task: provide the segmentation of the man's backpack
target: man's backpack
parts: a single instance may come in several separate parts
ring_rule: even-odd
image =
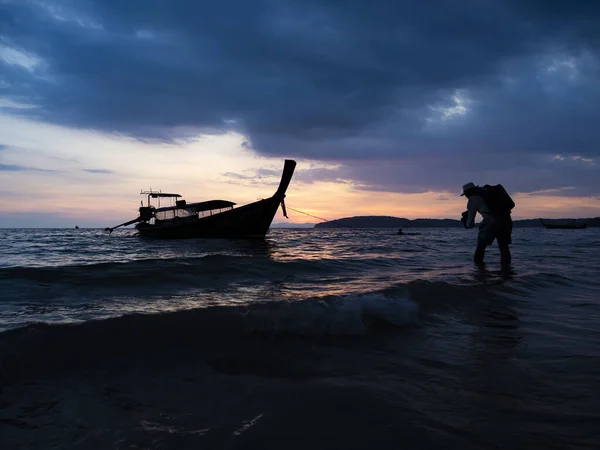
[[[493,215],[495,213],[500,214],[509,214],[516,205],[510,196],[501,184],[499,184],[494,186],[486,185],[482,188],[482,196],[488,208]]]

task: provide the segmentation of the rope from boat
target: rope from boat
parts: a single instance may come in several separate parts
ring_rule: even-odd
[[[317,219],[327,222],[330,220],[326,219],[316,216],[310,214],[287,206],[286,207],[291,210]]]
[[[319,217],[302,211],[286,206],[287,209],[315,218],[321,220],[325,222],[329,222],[330,220]],[[353,226],[343,225],[338,225],[338,227],[343,228],[348,228],[356,230],[358,230],[359,229]]]

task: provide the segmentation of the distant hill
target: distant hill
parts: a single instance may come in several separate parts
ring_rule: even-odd
[[[416,219],[412,220],[404,218],[400,218],[389,216],[354,216],[315,224],[315,228],[338,228],[342,227],[363,228],[388,228],[411,227],[462,227],[462,223],[458,220],[444,219]]]
[[[354,216],[315,224],[314,228],[420,228],[432,228],[463,227],[461,220],[445,219],[410,219],[387,216]],[[523,220],[515,220],[513,223],[515,227],[544,227],[540,219],[525,219]],[[600,218],[590,218],[588,219],[576,219],[577,222],[587,222],[589,227],[600,227]],[[558,222],[564,220],[573,220],[571,219],[544,219],[550,222]]]

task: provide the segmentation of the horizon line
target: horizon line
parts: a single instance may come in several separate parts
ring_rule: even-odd
[[[411,219],[393,216],[381,216],[376,215],[372,216],[352,216],[318,222],[307,222],[303,223],[291,222],[277,222],[272,224],[269,228],[293,228],[296,226],[300,228],[308,228],[312,225],[313,227],[318,224],[328,223],[336,221],[366,217],[391,218],[401,220],[415,221],[419,220],[442,221],[447,221],[460,222],[460,219],[442,218],[444,219],[432,218],[421,218]],[[0,229],[66,229],[97,229],[104,230],[105,226],[78,226],[76,223],[75,226],[25,226],[27,227],[4,226],[0,225]],[[532,221],[549,221],[572,220],[599,220],[600,216],[594,217],[574,217],[552,218],[545,218],[541,217],[521,219],[513,219],[513,222]],[[123,227],[123,229],[132,230],[136,228]],[[382,227],[385,228],[395,228],[393,227]],[[383,228],[381,227],[373,227],[376,228]]]

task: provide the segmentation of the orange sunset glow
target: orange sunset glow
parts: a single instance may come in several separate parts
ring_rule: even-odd
[[[34,215],[40,218],[33,222],[24,220],[22,226],[45,226],[43,215],[50,215],[65,226],[77,223],[98,227],[127,219],[135,213],[141,198],[139,191],[148,188],[179,193],[189,200],[227,199],[242,205],[271,195],[279,180],[283,159],[260,157],[242,145],[246,137],[233,133],[220,136],[206,136],[181,146],[152,145],[85,131],[74,132],[60,127],[46,125],[38,126],[35,136],[26,132],[31,123],[0,115],[0,124],[9,143],[2,156],[4,164],[32,166],[30,171],[5,171],[0,174],[3,180],[0,207],[5,217]],[[313,160],[300,161],[287,194],[288,220],[279,211],[274,222],[279,225],[312,224],[320,222],[316,217],[329,220],[358,215],[382,215],[410,218],[457,218],[464,209],[465,201],[459,194],[461,183],[457,181],[456,190],[408,194],[370,190],[350,180],[332,181],[306,181],[302,175],[315,169],[331,167]],[[513,214],[516,219],[538,217],[556,218],[598,214],[600,203],[598,198],[570,197],[540,193],[529,194],[512,192],[517,204]],[[267,175],[253,176],[262,169],[270,170]],[[510,180],[505,183],[510,192]]]

